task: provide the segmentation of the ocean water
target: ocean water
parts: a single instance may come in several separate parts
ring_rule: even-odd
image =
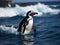
[[[0,8],[0,13],[1,11],[0,16],[0,45],[60,45],[60,5],[47,5],[39,3],[38,4],[24,7],[22,7],[16,4],[16,7],[12,8],[7,8],[9,7],[4,8]],[[35,34],[33,33],[35,32],[31,31],[30,35],[26,35],[24,36],[17,34],[17,32],[18,26],[20,22],[25,16],[27,11],[30,11],[28,10],[33,10],[39,13],[39,14],[33,17],[34,21],[34,25],[35,25],[37,30]]]

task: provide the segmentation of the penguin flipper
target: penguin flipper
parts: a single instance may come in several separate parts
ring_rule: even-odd
[[[22,24],[23,21],[22,20],[19,24],[17,32],[21,32],[22,26],[23,22]]]
[[[18,30],[18,32],[23,33],[25,32],[26,26],[25,21],[24,23],[20,24]]]
[[[28,23],[26,18],[25,20],[26,16],[20,23],[17,31],[20,32],[24,33],[26,26]]]
[[[23,30],[23,34],[25,32],[26,24],[25,26],[25,22],[23,26],[24,27]]]

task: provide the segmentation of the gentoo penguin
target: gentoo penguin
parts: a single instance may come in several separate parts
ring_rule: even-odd
[[[32,16],[36,14],[37,14],[39,13],[32,11],[34,10],[29,10],[31,11],[28,11],[25,18],[21,21],[19,25],[18,32],[22,34],[22,35],[29,34],[32,28],[32,25],[35,30],[35,27],[33,25],[33,17]]]

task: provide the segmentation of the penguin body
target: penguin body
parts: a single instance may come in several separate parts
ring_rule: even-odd
[[[27,23],[26,28],[24,34],[29,34],[32,28],[33,24],[33,19],[34,18],[30,17],[26,20],[28,20],[28,25]]]
[[[32,11],[29,11],[24,19],[20,22],[18,30],[18,32],[22,34],[23,35],[29,34],[32,28],[33,24],[33,17],[31,17],[35,14],[38,14],[36,12],[32,13]]]

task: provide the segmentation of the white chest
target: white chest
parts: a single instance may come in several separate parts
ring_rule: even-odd
[[[32,27],[33,23],[33,19],[32,19],[30,20],[29,21],[29,22],[27,26],[26,27],[29,31]]]

